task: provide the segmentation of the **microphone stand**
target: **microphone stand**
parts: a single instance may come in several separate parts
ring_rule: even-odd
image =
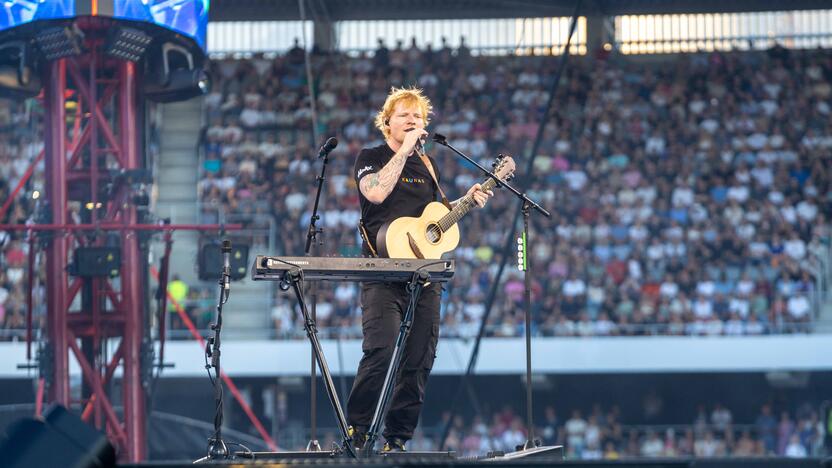
[[[304,256],[311,256],[312,245],[317,239],[317,235],[323,232],[323,228],[318,228],[316,224],[320,217],[317,213],[324,182],[329,153],[337,143],[337,139],[334,146],[325,151],[328,147],[329,141],[324,146],[319,153],[319,158],[323,160],[321,173],[317,178],[317,188],[315,200],[307,234]],[[316,399],[317,369],[314,348],[311,352],[310,389],[310,439],[307,445],[306,450],[310,452],[317,452],[321,451],[321,447],[316,437]],[[317,282],[312,282],[309,289],[311,300],[311,320],[316,323],[317,287]]]
[[[220,337],[222,325],[222,310],[230,295],[230,260],[231,244],[230,240],[224,240],[222,246],[223,263],[222,272],[219,282],[219,295],[217,305],[217,312],[216,323],[210,325],[215,334],[206,341],[206,361],[210,357],[210,364],[205,362],[210,376],[210,367],[215,369],[214,389],[216,409],[214,421],[214,436],[209,440],[208,453],[208,459],[214,460],[219,459],[228,459],[230,455],[227,445],[222,439],[221,430],[223,419],[223,385],[221,380],[220,359],[221,354],[220,347],[221,342]]]
[[[433,140],[438,144],[446,147],[459,156],[474,165],[498,184],[506,187],[519,199],[523,202],[522,212],[524,229],[522,238],[518,241],[518,245],[522,246],[523,256],[521,267],[524,273],[525,344],[526,360],[526,382],[527,440],[522,447],[523,451],[538,448],[540,444],[534,437],[533,412],[531,353],[531,281],[529,259],[529,221],[532,208],[536,210],[545,216],[550,218],[550,213],[526,195],[516,189],[506,181],[502,181],[493,173],[448,143],[445,136],[438,134],[434,134]],[[522,449],[518,445],[518,450]]]

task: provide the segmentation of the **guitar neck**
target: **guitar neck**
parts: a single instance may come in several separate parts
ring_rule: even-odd
[[[473,196],[467,195],[461,198],[452,210],[440,219],[438,223],[443,232],[448,230],[459,221],[462,217],[466,215],[475,204]],[[497,185],[493,178],[490,178],[481,184],[483,191],[488,191],[492,189]]]

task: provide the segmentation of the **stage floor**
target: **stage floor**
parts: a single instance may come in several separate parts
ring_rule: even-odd
[[[674,459],[589,460],[572,461],[550,456],[538,456],[514,458],[502,457],[486,459],[459,459],[433,454],[426,456],[416,453],[391,456],[378,456],[368,459],[328,458],[312,458],[308,457],[281,458],[279,454],[272,454],[255,459],[216,460],[203,463],[203,465],[236,466],[262,466],[271,467],[301,465],[326,465],[330,466],[341,465],[373,467],[407,466],[422,467],[471,466],[506,467],[545,467],[549,466],[611,468],[622,467],[673,468],[832,468],[832,459],[747,458],[729,458],[697,459],[690,458]],[[193,460],[188,461],[150,462],[136,464],[119,464],[123,467],[151,467],[168,468],[193,467]]]

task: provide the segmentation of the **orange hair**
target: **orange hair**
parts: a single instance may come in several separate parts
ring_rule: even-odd
[[[377,114],[374,121],[375,125],[383,134],[386,139],[390,134],[390,130],[387,124],[393,112],[396,105],[401,102],[418,106],[421,112],[425,127],[428,125],[429,121],[428,117],[432,112],[433,107],[429,99],[423,93],[422,89],[416,87],[404,88],[397,88],[393,87],[384,104],[381,109]]]

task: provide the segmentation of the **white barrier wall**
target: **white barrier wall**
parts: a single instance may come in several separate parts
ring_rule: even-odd
[[[748,372],[789,371],[832,371],[832,335],[783,335],[755,337],[628,337],[606,338],[537,338],[532,341],[533,369],[535,373],[601,373]],[[308,376],[310,365],[310,346],[306,340],[287,341],[222,341],[222,369],[232,376]],[[483,340],[476,370],[477,374],[521,374],[525,372],[524,342],[522,338]],[[194,341],[178,341],[166,343],[165,360],[176,366],[165,370],[162,376],[179,377],[197,377],[206,375],[202,348]],[[434,374],[459,374],[465,371],[473,344],[473,340],[440,339]],[[354,375],[361,354],[361,342],[356,340],[338,342],[327,340],[321,342],[332,374]],[[0,343],[0,378],[24,378],[36,372],[16,369],[17,364],[25,362],[25,343]],[[70,368],[73,374],[80,374],[74,359]]]

